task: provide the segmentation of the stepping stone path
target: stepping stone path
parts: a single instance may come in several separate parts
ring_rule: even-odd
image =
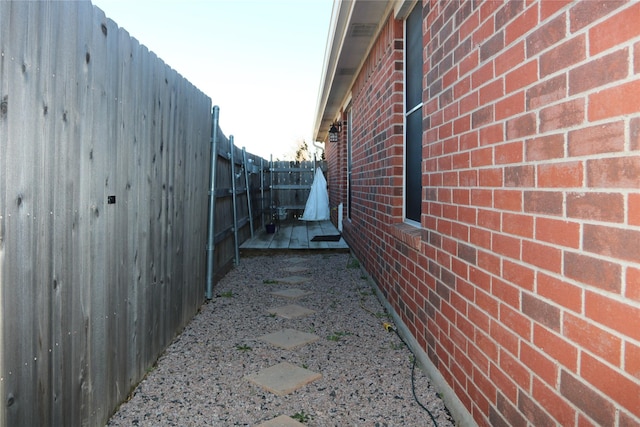
[[[247,376],[248,380],[279,396],[284,396],[312,382],[321,378],[321,374],[292,364],[287,362],[283,362],[274,366],[264,369],[257,373]]]
[[[314,334],[298,331],[294,329],[285,329],[280,331],[262,336],[259,339],[277,347],[279,347],[288,350],[317,341],[320,337]]]
[[[305,317],[316,312],[296,304],[291,304],[283,306],[274,308],[268,310],[269,313],[282,317],[286,319],[295,319]]]
[[[309,277],[297,276],[288,276],[290,277],[278,278],[274,280],[278,283],[280,283],[294,285],[305,283],[311,280]]]
[[[305,258],[301,257],[292,257],[287,259],[287,262],[291,264],[294,264],[303,262],[307,262],[307,260]]]
[[[286,267],[282,270],[290,273],[300,273],[309,271],[309,268],[302,266],[292,266],[290,267]]]
[[[322,378],[322,374],[286,362],[282,362],[245,377],[249,381],[279,396],[283,396],[292,393],[310,383]],[[257,338],[274,346],[289,350],[312,343],[321,338],[317,335],[292,329],[284,329]],[[296,304],[290,304],[269,309],[268,312],[286,319],[294,319],[312,315],[315,311]],[[286,415],[282,415],[261,424],[257,427],[288,427],[303,426],[303,424]],[[297,299],[313,293],[302,289],[285,289],[271,292],[272,295],[289,299]],[[312,280],[308,277],[296,276],[291,276],[275,279],[279,283],[296,285]],[[292,265],[283,269],[290,273],[300,273],[309,270],[305,267]],[[288,262],[292,263],[304,261],[304,258],[289,258]]]
[[[290,299],[297,299],[311,294],[312,292],[299,289],[289,288],[291,289],[286,289],[272,292],[271,294],[277,296]]]

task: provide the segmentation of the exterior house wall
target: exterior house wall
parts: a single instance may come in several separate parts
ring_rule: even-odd
[[[386,283],[395,279],[386,268],[393,263],[386,246],[393,243],[386,238],[386,224],[402,222],[403,145],[403,23],[390,18],[386,23],[370,56],[365,62],[352,90],[352,202],[351,219],[343,224],[345,237],[370,272]],[[395,294],[393,300],[399,300]],[[377,242],[371,247],[370,242]]]
[[[343,141],[345,132],[341,132],[338,143],[325,143],[325,157],[327,161],[327,174],[326,178],[327,182],[330,205],[330,216],[332,221],[336,224],[338,223],[337,215],[338,215],[337,205],[341,203],[346,204],[346,145]],[[342,127],[343,131],[346,128]]]
[[[640,421],[640,23],[640,2],[553,1],[424,1],[423,203],[420,228],[403,223],[403,22],[389,16],[351,89],[353,139],[352,214],[344,225],[344,236],[385,297],[476,422],[481,425],[637,425]],[[327,149],[331,206],[345,201],[344,137],[338,144]]]

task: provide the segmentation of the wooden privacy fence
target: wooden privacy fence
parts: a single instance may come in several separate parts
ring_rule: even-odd
[[[234,262],[238,262],[238,249],[240,244],[252,236],[254,230],[262,225],[262,218],[263,200],[269,197],[270,189],[265,184],[268,174],[268,163],[263,159],[235,146],[232,137],[227,138],[218,127],[218,141],[216,149],[216,159],[214,189],[214,239],[215,279],[217,280],[227,272]],[[208,298],[212,296],[208,288]],[[249,209],[251,205],[251,216]]]
[[[311,188],[316,168],[319,167],[326,171],[326,161],[296,161],[266,160],[258,156],[247,153],[234,145],[232,135],[228,139],[218,127],[218,137],[214,188],[215,246],[214,253],[216,279],[225,274],[234,262],[239,262],[239,245],[257,232],[261,232],[267,223],[295,219],[303,213]]]
[[[233,263],[239,244],[265,223],[265,201],[271,201],[271,163],[235,147],[212,120],[211,100],[86,1],[62,2],[0,1],[0,426],[102,426],[204,301],[207,254],[213,253],[213,274],[220,276]],[[215,165],[213,248],[207,241],[212,157]],[[301,192],[292,199],[298,205],[307,198]],[[217,149],[212,153],[212,129],[217,137]],[[278,194],[278,204],[286,199]]]
[[[302,215],[313,183],[316,167],[321,167],[326,174],[326,164],[323,162],[314,161],[271,161],[270,166],[270,188],[273,190],[269,201],[273,214],[283,219],[281,215],[285,211],[285,217],[289,219]]]
[[[1,289],[0,424],[14,426],[63,426],[102,425],[170,342],[196,312],[203,299],[208,174],[210,161],[211,100],[87,2],[1,2],[0,7],[0,281]]]

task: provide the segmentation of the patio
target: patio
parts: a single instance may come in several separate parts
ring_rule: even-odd
[[[275,233],[267,233],[265,227],[251,239],[244,242],[240,247],[243,253],[245,254],[254,250],[324,250],[347,251],[350,249],[342,237],[337,241],[313,241],[314,237],[323,236],[336,236],[340,234],[334,225],[329,220],[321,221],[302,221],[296,219],[277,223]]]

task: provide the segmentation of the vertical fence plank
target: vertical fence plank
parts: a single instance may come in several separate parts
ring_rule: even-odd
[[[68,254],[73,226],[73,215],[68,215],[68,209],[74,206],[75,186],[79,179],[72,174],[76,169],[78,150],[76,133],[78,124],[83,120],[78,109],[79,86],[76,63],[77,7],[69,2],[62,6],[51,8],[52,16],[65,31],[55,31],[56,54],[51,59],[51,92],[54,96],[51,122],[47,134],[43,135],[43,143],[52,149],[47,151],[47,158],[41,161],[47,172],[46,181],[33,187],[42,188],[53,197],[50,203],[53,220],[42,232],[53,235],[53,250],[48,253],[53,262],[52,278],[43,276],[42,286],[56,280],[51,301],[43,301],[36,306],[51,305],[52,317],[49,321],[54,329],[53,334],[55,349],[53,353],[53,373],[54,387],[60,390],[60,395],[69,397],[54,402],[51,420],[52,424],[76,424],[80,422],[81,414],[77,407],[81,401],[79,382],[83,375],[75,375],[71,378],[64,378],[63,372],[82,372],[78,345],[84,338],[83,330],[77,327],[78,308],[75,302],[74,285],[72,281],[72,259]],[[47,291],[44,298],[50,299]]]
[[[78,208],[79,216],[80,253],[83,264],[79,280],[84,280],[83,310],[85,317],[89,322],[87,329],[88,341],[88,371],[92,392],[87,404],[91,406],[92,416],[101,420],[110,410],[109,406],[113,399],[108,393],[110,379],[107,368],[108,360],[111,356],[106,338],[108,318],[110,311],[106,303],[107,275],[110,268],[107,264],[106,219],[106,205],[103,201],[105,195],[103,190],[107,176],[110,135],[112,124],[109,120],[109,105],[112,101],[112,84],[109,79],[108,60],[110,48],[109,30],[113,31],[113,26],[109,26],[103,14],[94,11],[89,38],[87,42],[90,56],[87,73],[91,107],[87,111],[87,143],[83,144],[84,149],[80,161],[83,184]]]
[[[42,272],[47,266],[38,266],[35,255],[37,251],[46,254],[50,239],[42,239],[42,246],[36,247],[39,228],[37,224],[42,212],[37,190],[30,184],[35,180],[40,180],[39,169],[42,157],[36,144],[13,144],[17,140],[40,141],[37,127],[28,122],[33,114],[37,98],[37,87],[34,83],[38,43],[37,36],[26,29],[35,27],[38,19],[37,9],[31,4],[3,4],[2,15],[9,15],[8,34],[17,41],[2,47],[4,92],[2,96],[2,108],[3,122],[7,129],[7,137],[2,148],[7,157],[6,166],[4,204],[2,216],[6,218],[6,255],[3,268],[3,332],[5,348],[12,348],[10,352],[3,350],[4,362],[2,375],[7,414],[9,420],[16,414],[23,413],[29,405],[26,396],[42,402],[36,381],[37,361],[37,340],[39,336],[48,336],[41,319],[49,315],[49,302],[43,292],[38,293]],[[25,414],[25,422],[32,422],[39,418],[48,419],[47,406]],[[40,312],[32,313],[30,308],[43,301]],[[43,388],[48,388],[48,378],[44,377],[42,383]],[[9,268],[14,264],[23,265],[21,269]]]
[[[7,3],[0,2],[0,319],[4,319],[11,314],[4,307],[7,294],[4,290],[7,282],[4,267],[6,256],[6,229],[8,221],[6,207],[9,199],[7,193],[8,170],[7,157],[9,151],[8,106],[9,52],[8,42],[10,35],[10,15]],[[9,359],[5,355],[4,350],[7,344],[9,335],[5,331],[5,320],[0,324],[0,377],[3,383],[7,382],[6,373]],[[6,386],[0,386],[0,402],[9,403]],[[9,409],[0,411],[0,425],[7,426],[7,413]]]
[[[75,340],[73,352],[77,354],[74,368],[78,374],[77,422],[84,423],[91,419],[99,419],[107,414],[103,402],[95,398],[94,366],[100,366],[94,364],[92,340],[97,336],[93,333],[93,323],[97,321],[93,316],[91,301],[92,285],[87,283],[91,264],[88,242],[90,234],[88,221],[91,192],[91,170],[93,159],[91,143],[95,124],[100,118],[95,113],[96,94],[94,85],[95,79],[96,56],[94,50],[94,41],[99,34],[103,35],[100,26],[96,26],[94,9],[85,4],[78,8],[76,24],[76,47],[72,64],[75,64],[78,90],[76,98],[73,145],[71,149],[73,156],[69,155],[65,169],[71,171],[70,181],[74,183],[73,195],[65,207],[65,216],[70,224],[63,228],[62,233],[72,228],[70,246],[67,250],[67,262],[71,262],[69,269],[74,314]]]

